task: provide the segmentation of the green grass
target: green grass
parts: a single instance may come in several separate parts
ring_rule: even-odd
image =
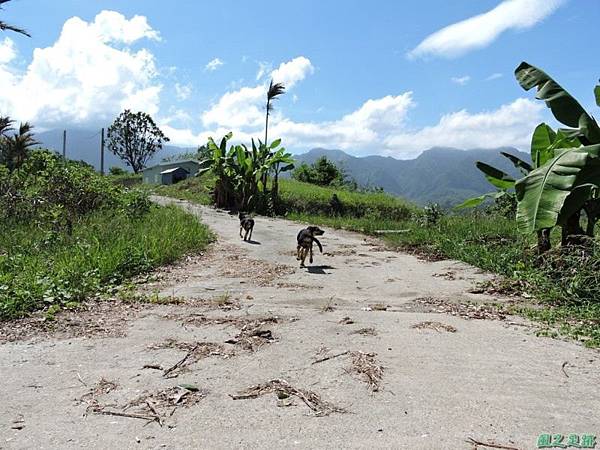
[[[298,214],[321,215],[331,216],[335,212],[347,217],[359,218],[364,217],[375,218],[381,220],[402,220],[408,218],[417,210],[412,204],[401,199],[384,193],[364,193],[326,187],[322,187],[289,179],[281,179],[279,185],[281,207],[286,211]],[[339,211],[335,211],[335,208],[332,204],[332,198],[335,193],[340,202]]]
[[[121,283],[129,277],[148,271],[160,265],[173,262],[184,254],[202,249],[211,241],[212,236],[208,229],[194,217],[174,207],[159,207],[153,206],[148,213],[138,218],[110,211],[97,212],[86,217],[75,225],[72,236],[43,230],[26,225],[5,224],[0,231],[0,319],[6,319],[24,316],[29,312],[48,307],[53,309],[79,302],[99,291],[104,287]]]
[[[142,174],[125,173],[127,174],[115,175],[106,175],[114,184],[126,187],[139,187],[142,183]]]
[[[211,204],[211,192],[214,185],[214,178],[209,173],[200,177],[192,177],[182,181],[173,185],[157,185],[151,187],[153,192],[158,195],[162,195],[183,200],[186,200],[194,202],[198,204],[207,205]]]

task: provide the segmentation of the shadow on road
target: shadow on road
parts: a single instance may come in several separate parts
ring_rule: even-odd
[[[245,241],[246,243],[254,245],[261,245],[261,243],[257,241],[252,240],[249,240]]]
[[[322,265],[318,266],[310,266],[306,267],[307,271],[312,274],[319,274],[321,275],[326,274],[328,273],[324,271],[327,269],[335,269],[335,268],[329,265]]]

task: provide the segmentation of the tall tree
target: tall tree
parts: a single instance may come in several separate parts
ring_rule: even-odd
[[[265,132],[265,136],[264,145],[268,147],[268,130],[269,116],[273,108],[272,101],[276,99],[281,95],[285,93],[285,86],[281,83],[273,83],[273,80],[271,80],[267,94],[266,111]]]
[[[4,31],[7,30],[19,33],[29,37],[31,37],[31,36],[28,32],[23,29],[17,27],[0,20],[0,30]],[[0,10],[2,4],[6,3],[11,0],[0,0]]]
[[[107,145],[109,150],[114,154],[119,157],[137,173],[144,169],[147,163],[158,150],[162,149],[163,143],[169,142],[169,138],[159,129],[150,115],[143,112],[132,113],[130,110],[126,110],[119,115],[108,129],[108,138]]]

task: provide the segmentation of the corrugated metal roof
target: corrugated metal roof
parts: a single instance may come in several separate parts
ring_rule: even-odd
[[[190,172],[184,168],[180,167],[176,167],[174,168],[168,169],[161,172],[159,173],[163,174],[167,174],[172,173],[178,170],[183,170],[188,173]]]
[[[196,160],[189,159],[187,160],[181,160],[170,162],[162,163],[143,169],[142,172],[160,167],[166,167],[179,164],[189,163],[193,163],[199,165],[200,165],[200,161]]]

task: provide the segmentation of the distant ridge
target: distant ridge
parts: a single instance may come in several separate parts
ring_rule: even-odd
[[[447,147],[435,147],[425,151],[415,159],[407,160],[399,160],[392,157],[377,156],[355,157],[340,150],[315,148],[304,154],[295,155],[296,161],[311,164],[321,156],[325,156],[340,166],[362,186],[380,186],[387,192],[400,196],[420,204],[435,202],[445,206],[454,205],[469,197],[483,194],[493,189],[475,166],[476,161],[481,160],[517,177],[519,173],[509,161],[500,155],[500,151],[506,151],[528,161],[529,155],[514,148],[504,147],[493,149],[477,149],[463,150]]]

